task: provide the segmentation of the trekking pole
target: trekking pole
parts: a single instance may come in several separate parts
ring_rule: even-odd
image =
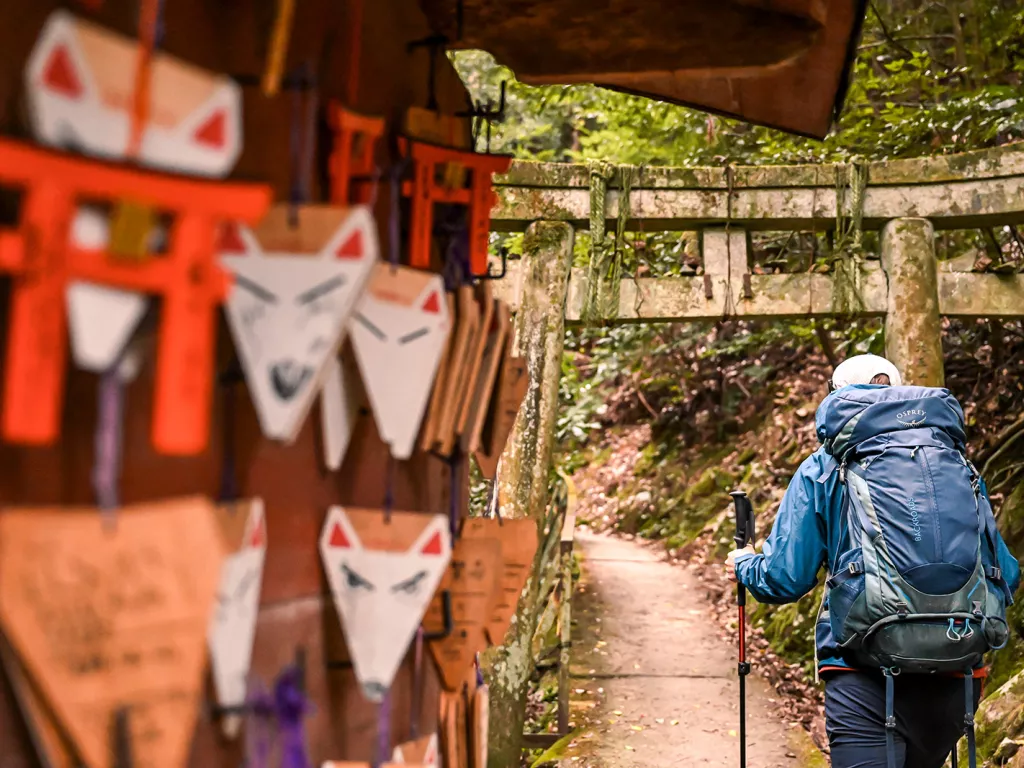
[[[740,702],[739,707],[740,768],[746,768],[746,713],[745,709],[746,689],[746,677],[750,671],[750,665],[746,659],[745,616],[746,596],[746,587],[738,581],[737,592],[738,620],[738,666]],[[737,549],[741,549],[754,539],[754,519],[752,506],[745,492],[733,490],[730,494],[735,506],[736,530],[734,541]]]

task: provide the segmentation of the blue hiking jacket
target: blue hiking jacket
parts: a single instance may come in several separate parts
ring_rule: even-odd
[[[802,462],[786,491],[771,532],[759,554],[741,556],[736,562],[737,578],[759,602],[774,604],[795,602],[815,587],[819,571],[823,565],[830,572],[838,554],[846,550],[846,543],[839,538],[847,533],[841,522],[843,490],[839,480],[836,462],[820,447]],[[851,667],[841,657],[828,622],[819,617],[815,630],[818,669]],[[1020,567],[1002,539],[998,536],[998,563],[1011,594],[1017,591],[1020,580]],[[826,406],[836,393],[831,393],[818,408],[816,419],[819,435]],[[859,389],[874,389],[881,385],[851,385]]]

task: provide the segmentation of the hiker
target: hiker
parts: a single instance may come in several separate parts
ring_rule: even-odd
[[[813,589],[822,565],[829,577],[815,629],[817,673],[825,680],[825,715],[833,768],[940,768],[965,731],[974,768],[973,718],[985,672],[981,654],[1004,646],[1008,635],[1004,612],[1019,584],[1019,567],[997,531],[984,483],[964,453],[963,413],[958,402],[946,389],[902,386],[900,373],[890,361],[874,355],[859,355],[837,366],[816,418],[817,434],[823,445],[802,463],[785,494],[772,530],[759,555],[749,546],[729,553],[726,574],[742,583],[760,603],[793,603]]]

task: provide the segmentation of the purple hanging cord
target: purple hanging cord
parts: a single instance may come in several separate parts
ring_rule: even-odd
[[[262,680],[252,676],[249,681],[246,702],[247,711],[245,733],[245,753],[244,768],[270,768],[270,758],[272,738],[271,724],[274,712],[274,701]]]
[[[290,130],[290,152],[292,171],[289,199],[290,204],[289,217],[289,226],[298,227],[298,207],[310,199],[312,191],[311,184],[315,155],[316,127],[316,119],[318,104],[315,79],[307,61],[300,69],[298,76],[298,87],[294,90],[292,98],[292,118]],[[305,114],[303,110],[303,100],[308,91],[308,99]]]
[[[121,456],[123,433],[124,384],[119,373],[117,363],[100,376],[98,391],[98,402],[97,425],[94,440],[95,459],[92,474],[92,482],[98,506],[105,512],[111,512],[119,506],[118,489],[121,467]]]
[[[383,510],[385,522],[390,524],[391,520],[391,516],[394,506],[394,489],[396,478],[396,468],[397,462],[389,450],[384,501]]]
[[[378,738],[375,759],[373,763],[373,768],[378,768],[385,763],[390,762],[391,746],[391,692],[389,687],[380,703],[378,717]]]
[[[302,687],[302,670],[296,665],[290,665],[281,672],[275,684],[273,702],[281,748],[280,753],[280,768],[312,768],[307,749],[304,727],[304,721],[311,707]]]

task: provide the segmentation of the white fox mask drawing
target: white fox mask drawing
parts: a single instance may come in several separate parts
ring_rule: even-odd
[[[330,508],[320,539],[321,556],[335,604],[337,608],[355,672],[366,699],[379,702],[390,686],[450,560],[451,548],[448,521],[444,516],[394,512],[388,523],[380,510],[349,510],[337,506]]]
[[[436,733],[417,740],[400,744],[393,749],[392,760],[393,764],[410,764],[423,766],[423,768],[438,768],[439,760],[438,738]]]
[[[238,706],[245,702],[258,615],[263,573],[267,547],[266,524],[262,500],[254,500],[251,504],[241,546],[223,560],[219,587],[216,597],[216,606],[210,621],[208,640],[214,684],[218,702],[223,706]],[[238,718],[225,718],[225,729],[233,737],[241,723]]]
[[[379,264],[350,322],[352,343],[380,434],[396,458],[408,459],[412,452],[451,325],[442,279],[438,276],[408,268]]]
[[[299,209],[298,226],[293,229],[287,220],[289,213],[287,206],[275,206],[257,229],[227,228],[222,238],[220,263],[233,277],[233,285],[226,304],[227,317],[264,435],[287,443],[295,439],[320,387],[328,362],[337,352],[349,317],[377,258],[376,226],[367,208],[342,209],[325,206],[307,206]]]
[[[130,145],[139,42],[80,19],[61,9],[50,14],[24,71],[31,124],[37,139],[48,145],[108,159],[124,159]],[[242,148],[241,88],[228,77],[212,73],[157,51],[152,58],[148,118],[142,129],[137,160],[144,165],[180,173],[217,177],[226,176],[234,166]]]

